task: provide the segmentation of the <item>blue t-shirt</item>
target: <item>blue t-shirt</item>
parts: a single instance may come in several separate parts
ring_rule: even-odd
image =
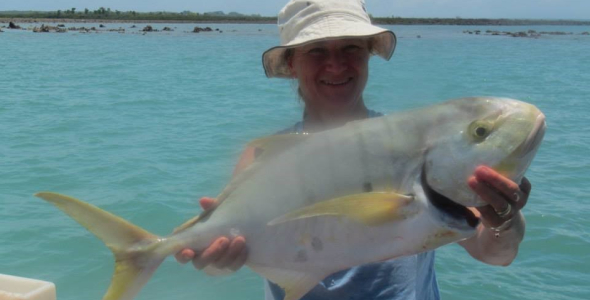
[[[383,262],[367,264],[338,272],[327,277],[300,300],[440,300],[434,267],[434,250],[414,255],[395,259]],[[284,291],[278,285],[266,280],[265,287],[265,300],[283,300],[285,296]],[[303,132],[303,121],[280,132],[282,134]],[[369,110],[369,118],[382,116],[382,114]]]

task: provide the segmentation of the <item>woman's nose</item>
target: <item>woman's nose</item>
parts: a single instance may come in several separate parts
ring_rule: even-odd
[[[336,73],[340,73],[347,69],[348,65],[346,60],[346,56],[341,53],[338,51],[330,51],[327,57],[326,58],[326,70],[330,72]]]

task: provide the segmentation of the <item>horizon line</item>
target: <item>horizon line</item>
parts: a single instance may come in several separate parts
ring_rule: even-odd
[[[550,21],[577,21],[588,22],[590,19],[560,18],[546,18],[540,17],[536,18],[526,17],[515,17],[511,18],[503,17],[464,17],[460,16],[452,17],[429,17],[425,16],[419,17],[389,16],[376,16],[369,14],[371,18],[380,19],[446,19],[450,20],[455,19],[472,20],[470,19],[489,20],[530,20],[541,21],[545,20]],[[201,12],[187,10],[179,11],[174,11],[158,10],[154,11],[116,10],[109,8],[104,8],[114,12],[118,11],[125,13],[130,12],[134,12],[142,14],[159,13],[173,13],[180,14],[188,12],[202,14],[224,13],[224,15],[219,15],[216,17],[225,17],[232,18],[232,16],[227,14],[237,13],[245,17],[276,18],[277,18],[277,15],[267,16],[256,13],[250,14],[246,14],[235,11],[226,12],[222,10]],[[69,11],[70,9],[65,10],[0,10],[0,13],[32,13],[36,12],[40,13],[44,13],[62,11]],[[86,8],[82,10],[77,10],[80,8],[75,8],[77,14],[82,14]],[[96,11],[88,9],[90,11]]]

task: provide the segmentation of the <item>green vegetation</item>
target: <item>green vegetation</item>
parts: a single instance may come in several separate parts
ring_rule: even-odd
[[[0,11],[0,18],[14,18],[37,19],[60,19],[83,20],[119,20],[123,21],[146,20],[160,21],[209,22],[217,22],[222,21],[241,22],[271,23],[276,22],[276,17],[263,17],[259,15],[245,15],[233,12],[226,14],[222,12],[218,12],[202,13],[186,11],[178,13],[176,12],[146,12],[126,11],[112,10],[108,8],[101,7],[96,10],[85,9],[82,11],[78,11],[74,8],[65,10],[51,11]]]
[[[143,12],[111,10],[111,8],[100,7],[99,9],[93,10],[86,9],[82,10],[78,10],[74,8],[64,10],[52,11],[0,11],[0,18],[50,19],[92,20],[135,21],[141,20],[158,21],[183,22],[233,22],[256,23],[276,23],[276,17],[266,17],[258,15],[245,15],[235,12],[225,13],[221,11],[201,13],[188,11],[180,12]],[[513,19],[484,19],[454,18],[405,18],[391,16],[393,17],[379,17],[373,18],[373,22],[377,24],[400,25],[513,25],[581,25],[590,26],[590,21],[560,20]]]

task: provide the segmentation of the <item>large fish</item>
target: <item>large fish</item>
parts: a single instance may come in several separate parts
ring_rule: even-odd
[[[298,300],[327,275],[354,266],[422,252],[472,236],[479,221],[465,206],[485,205],[467,186],[467,179],[479,164],[489,165],[514,180],[519,182],[534,156],[545,132],[545,117],[535,106],[515,100],[498,98],[465,98],[393,115],[351,122],[339,128],[312,134],[277,135],[253,141],[251,145],[263,150],[254,163],[232,179],[218,197],[218,206],[188,221],[166,237],[158,237],[120,218],[82,201],[56,193],[40,192],[38,196],[54,204],[104,241],[114,254],[116,263],[111,284],[103,300],[133,299],[164,259],[184,248],[203,249],[219,236],[244,236],[248,242],[249,254],[246,265],[256,272],[281,286],[286,292],[286,300]]]

